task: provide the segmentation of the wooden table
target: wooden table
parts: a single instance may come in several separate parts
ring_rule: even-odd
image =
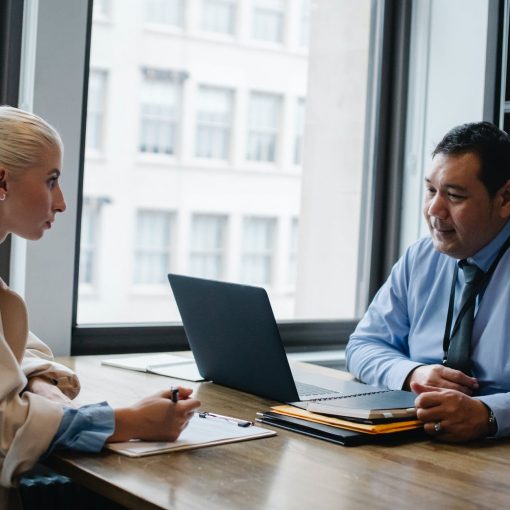
[[[510,508],[510,440],[481,441],[465,445],[450,445],[427,441],[391,446],[371,445],[347,448],[275,428],[277,437],[134,459],[107,452],[96,454],[60,453],[50,457],[47,464],[83,485],[132,509],[184,509],[189,510],[288,509],[379,508],[431,509],[460,508]],[[82,383],[81,404],[107,400],[114,406],[126,405],[151,393],[183,382],[168,378],[101,366],[102,357],[92,356],[60,359],[77,371]],[[187,383],[202,402],[203,409],[246,419],[253,420],[257,411],[267,410],[274,402],[209,383]],[[338,372],[310,365],[309,370],[332,374]]]

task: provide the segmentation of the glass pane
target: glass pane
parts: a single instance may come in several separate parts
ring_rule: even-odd
[[[285,14],[284,7],[284,2],[280,0],[259,0],[254,2],[253,15],[253,37],[255,40],[272,42],[282,43]]]
[[[295,136],[294,159],[294,163],[297,165],[301,164],[302,159],[303,141],[304,130],[305,112],[305,99],[299,98],[296,104],[295,119]]]
[[[136,231],[134,257],[134,284],[161,284],[165,282],[166,276],[170,269],[170,239],[171,233],[170,228],[171,216],[168,212],[148,211],[137,211]]]
[[[184,10],[184,0],[143,0],[145,8],[145,20],[151,23],[171,25],[180,27],[183,26]],[[128,3],[123,3],[123,8],[132,8],[132,6],[126,5]]]
[[[223,275],[225,248],[225,242],[226,218],[222,216],[206,215],[194,215],[192,219],[192,230],[190,260],[190,273],[196,276],[215,279],[222,279]]]
[[[79,280],[81,284],[94,284],[94,259],[96,246],[97,218],[97,209],[93,207],[87,199],[84,199],[84,202],[82,211],[81,238],[80,244],[81,248],[80,257]]]
[[[106,87],[106,71],[91,70],[89,76],[88,102],[87,117],[86,148],[98,151],[102,149],[103,135],[103,129]]]
[[[123,3],[112,23],[93,22],[90,67],[106,73],[101,123],[97,118],[100,93],[89,104],[87,132],[101,132],[101,159],[88,151],[85,158],[84,195],[92,199],[104,198],[99,222],[94,223],[93,255],[85,237],[81,247],[81,267],[93,266],[94,294],[89,293],[82,277],[78,301],[78,323],[167,322],[180,320],[167,279],[168,271],[266,286],[277,319],[350,319],[355,317],[360,241],[364,163],[367,75],[370,65],[371,0],[315,0],[305,16],[302,0],[198,0],[190,2],[139,0]],[[187,30],[151,30],[146,21],[185,25]],[[90,92],[99,88],[96,75],[91,74]],[[303,46],[300,33],[309,33],[310,45]],[[229,33],[232,37],[218,39],[218,32]],[[279,42],[268,48],[259,41]],[[91,224],[84,209],[83,224]]]
[[[200,157],[209,158],[227,159],[229,155],[230,141],[230,130],[232,111],[232,92],[227,89],[222,89],[207,87],[200,87],[198,98],[198,106],[196,123],[197,127],[197,140],[196,155]]]
[[[206,31],[233,35],[235,31],[236,9],[236,0],[203,0],[202,25],[202,29]]]
[[[274,245],[274,234],[276,219],[258,218],[245,218],[243,228],[243,249],[242,258],[241,281],[244,283],[256,285],[271,285]]]
[[[250,105],[248,123],[248,134],[247,159],[251,160],[272,162],[276,161],[277,153],[278,135],[280,130],[281,102],[281,98],[275,95],[253,92],[250,98]]]

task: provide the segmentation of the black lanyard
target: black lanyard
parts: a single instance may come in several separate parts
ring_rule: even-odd
[[[510,246],[510,236],[501,247],[489,269],[476,284],[476,291],[468,301],[464,303],[458,315],[452,330],[451,328],[452,324],[454,307],[455,294],[455,290],[458,273],[458,265],[456,262],[452,283],[450,295],[448,311],[443,342],[443,363],[446,362],[451,337],[454,335],[458,328],[461,320],[464,316],[467,310],[476,298],[487,286],[500,260],[506,251]]]

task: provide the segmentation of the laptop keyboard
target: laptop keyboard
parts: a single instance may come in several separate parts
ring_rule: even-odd
[[[308,384],[296,381],[295,382],[299,397],[302,399],[308,397],[315,396],[319,397],[325,395],[336,395],[341,396],[342,394],[328,389]]]

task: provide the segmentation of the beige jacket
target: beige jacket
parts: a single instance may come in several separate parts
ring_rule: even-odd
[[[0,443],[0,509],[7,508],[8,491],[2,488],[15,486],[20,475],[31,468],[46,451],[58,429],[63,413],[62,406],[39,395],[24,391],[29,377],[42,376],[53,380],[68,397],[74,398],[79,391],[79,385],[76,375],[68,368],[54,362],[51,350],[33,334],[29,332],[26,307],[21,297],[9,289],[0,278]]]

